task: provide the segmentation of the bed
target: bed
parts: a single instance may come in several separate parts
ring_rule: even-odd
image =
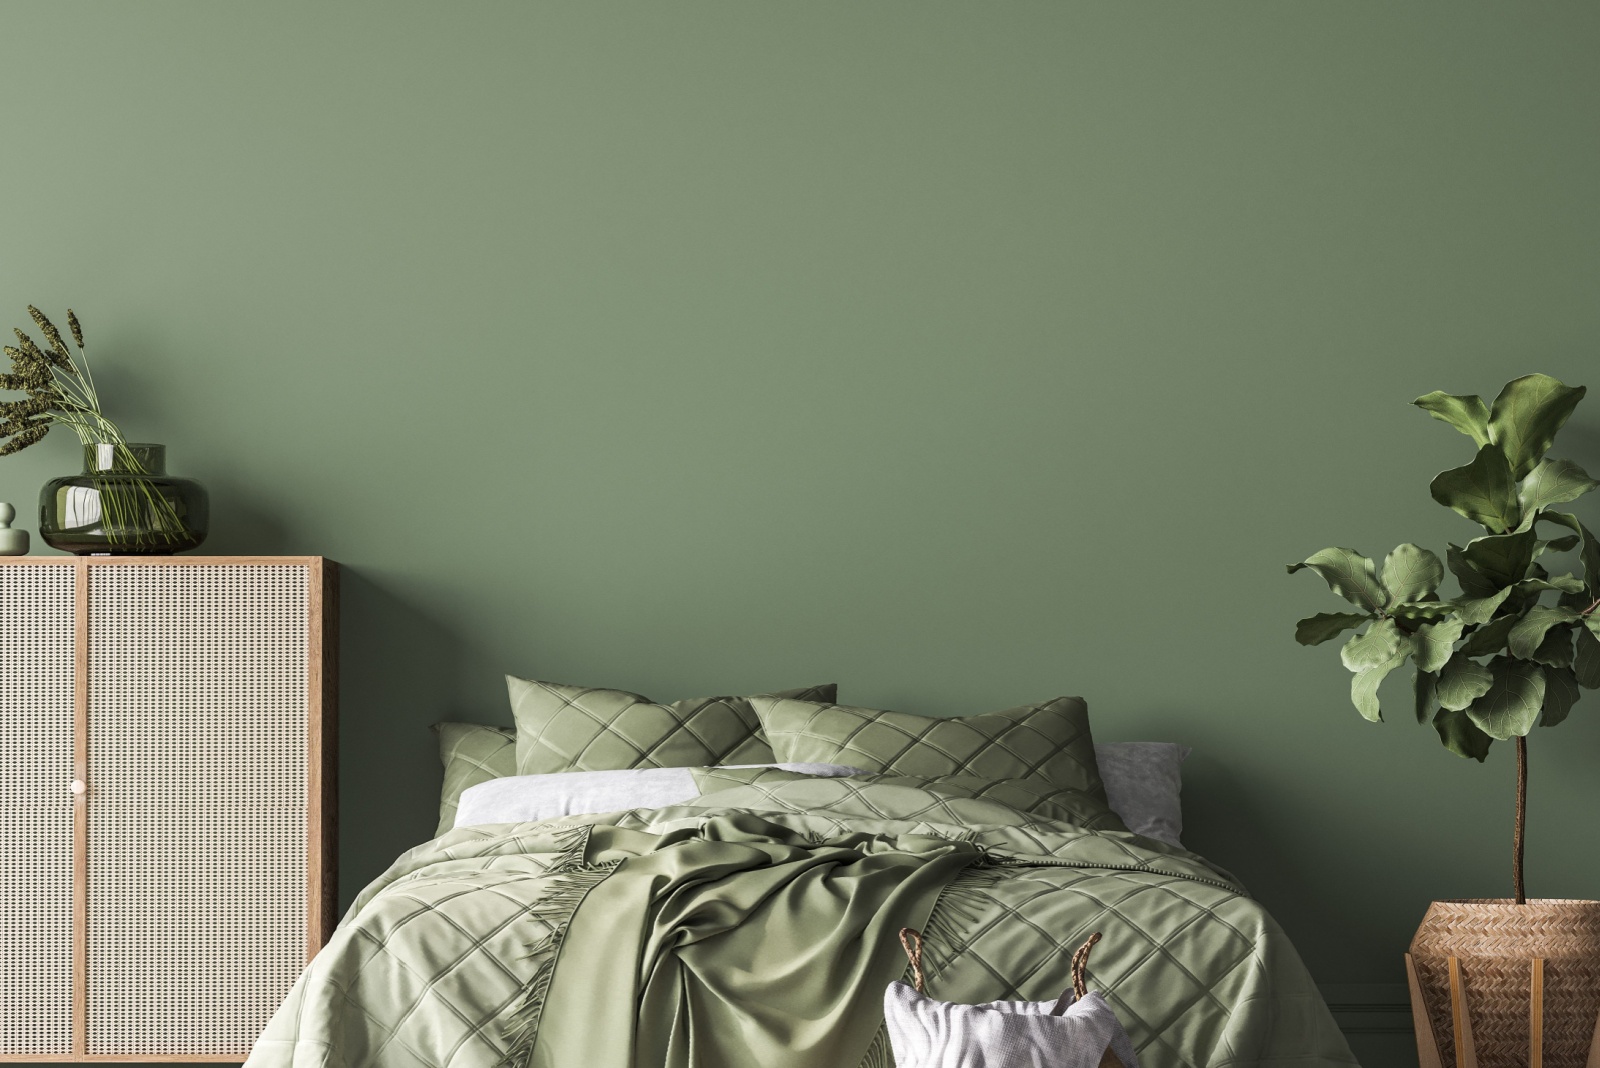
[[[1009,732],[1010,742],[961,747],[957,727],[915,725],[916,743],[869,744],[856,713],[877,732],[897,714],[839,708],[827,700],[775,696],[757,700],[752,727],[778,757],[851,756],[852,774],[819,775],[773,766],[731,767],[721,759],[692,766],[693,796],[668,805],[456,827],[405,854],[360,896],[267,1027],[248,1061],[251,1068],[574,1068],[725,1068],[889,1068],[893,1061],[883,1024],[883,990],[908,971],[896,932],[911,926],[925,935],[923,966],[931,996],[961,1002],[1053,999],[1069,984],[1071,950],[1099,931],[1089,982],[1114,1008],[1146,1068],[1247,1065],[1351,1065],[1355,1062],[1296,952],[1270,915],[1227,874],[1181,846],[1126,829],[1106,804],[1083,714],[1066,705],[996,722],[971,716],[955,723],[970,733]],[[1074,739],[1016,746],[1018,723],[1031,732],[1066,724]],[[1018,753],[1037,763],[1026,776],[993,774]],[[1051,749],[1071,748],[1077,770],[1038,758]],[[519,715],[518,761],[536,750]],[[945,762],[908,773],[907,758]]]

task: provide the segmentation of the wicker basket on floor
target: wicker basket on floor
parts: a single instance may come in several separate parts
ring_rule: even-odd
[[[1422,1068],[1600,1068],[1600,1044],[1596,1044],[1596,1026],[1600,1011],[1600,901],[1545,899],[1518,905],[1508,899],[1469,899],[1432,902],[1412,942],[1407,963]]]

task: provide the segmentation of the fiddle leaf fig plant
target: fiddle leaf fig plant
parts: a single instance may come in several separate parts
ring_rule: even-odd
[[[1444,558],[1408,542],[1390,552],[1381,565],[1348,548],[1326,548],[1287,570],[1312,570],[1356,610],[1315,614],[1297,622],[1295,637],[1302,645],[1318,645],[1355,630],[1341,648],[1342,663],[1353,673],[1350,696],[1359,713],[1374,723],[1382,718],[1378,690],[1385,678],[1411,661],[1413,707],[1419,722],[1431,721],[1447,750],[1483,762],[1494,741],[1516,740],[1519,773],[1514,878],[1518,904],[1523,901],[1521,850],[1526,776],[1526,737],[1536,724],[1552,726],[1565,719],[1584,688],[1600,688],[1600,542],[1565,505],[1600,485],[1574,462],[1545,455],[1586,391],[1538,373],[1510,381],[1490,405],[1478,397],[1431,392],[1412,403],[1472,439],[1477,451],[1468,464],[1438,473],[1429,487],[1434,500],[1483,528],[1463,545],[1449,544]],[[1576,567],[1554,574],[1559,556],[1577,551]],[[1440,597],[1447,569],[1461,590],[1455,597]]]

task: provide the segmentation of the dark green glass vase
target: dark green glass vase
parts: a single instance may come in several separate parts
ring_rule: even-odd
[[[77,555],[167,555],[194,549],[204,541],[208,530],[208,496],[203,486],[194,480],[171,477],[165,473],[165,445],[96,443],[84,445],[84,468],[82,474],[50,480],[41,491],[38,534],[48,546]]]

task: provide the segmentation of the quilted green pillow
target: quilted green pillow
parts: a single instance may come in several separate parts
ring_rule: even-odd
[[[1080,790],[1052,786],[1037,779],[986,779],[968,775],[952,775],[921,778],[888,774],[866,774],[849,777],[849,783],[907,787],[921,790],[941,800],[970,799],[994,801],[1021,812],[1094,830],[1127,831],[1126,826],[1107,804]],[[745,786],[763,786],[814,778],[776,768],[725,768],[710,767],[690,769],[701,794]]]
[[[869,771],[925,779],[938,776],[963,775],[992,780],[1033,779],[1055,788],[1077,791],[1101,805],[1108,804],[1095,756],[1086,703],[1079,697],[1066,697],[992,713],[961,717],[937,718],[773,696],[751,698],[779,763],[813,762],[845,765]]]
[[[574,771],[769,763],[775,761],[749,697],[725,696],[691,699],[664,705],[625,691],[563,685],[508,676],[507,680],[516,726],[516,773],[522,775]],[[764,695],[813,701],[835,701],[837,685],[828,684]]]
[[[439,739],[440,758],[444,770],[437,837],[453,828],[460,796],[468,788],[490,780],[515,774],[515,729],[467,723],[443,722],[432,726]]]

